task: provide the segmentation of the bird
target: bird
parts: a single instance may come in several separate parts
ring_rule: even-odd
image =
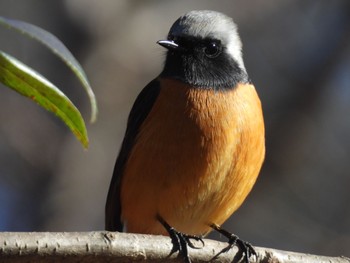
[[[242,241],[236,236],[221,228],[222,224],[240,207],[255,183],[262,166],[265,154],[265,130],[261,102],[254,85],[248,75],[242,57],[242,43],[238,34],[237,27],[232,18],[218,11],[204,10],[193,10],[179,17],[171,27],[165,40],[158,40],[158,44],[166,49],[164,67],[160,74],[149,83],[138,95],[129,114],[125,135],[116,161],[107,199],[105,213],[105,228],[109,231],[122,231],[134,233],[166,235],[176,239],[180,238],[179,246],[186,244],[193,245],[189,238],[202,238],[214,229],[231,239],[231,246],[239,242],[240,247],[245,248],[246,262],[255,249],[247,242]]]

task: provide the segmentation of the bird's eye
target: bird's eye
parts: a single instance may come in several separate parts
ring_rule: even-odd
[[[218,56],[221,52],[222,49],[220,43],[216,42],[217,41],[213,41],[208,43],[204,46],[203,50],[206,56],[210,58],[214,58]]]

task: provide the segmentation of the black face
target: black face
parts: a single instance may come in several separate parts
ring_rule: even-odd
[[[169,34],[168,40],[174,41],[180,47],[173,49],[169,49],[167,55],[163,72],[161,74],[162,77],[168,77],[178,79],[188,84],[202,88],[227,89],[235,87],[238,82],[244,83],[248,82],[248,77],[245,71],[240,68],[235,60],[231,56],[227,54],[226,49],[222,44],[220,40],[209,38],[204,39],[187,36],[176,37]]]

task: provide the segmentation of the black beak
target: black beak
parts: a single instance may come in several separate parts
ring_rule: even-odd
[[[169,40],[160,40],[156,42],[158,43],[156,44],[158,44],[171,51],[180,51],[184,49],[181,47],[173,41]]]

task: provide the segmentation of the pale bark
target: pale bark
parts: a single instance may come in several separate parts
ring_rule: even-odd
[[[4,232],[0,233],[0,262],[100,262],[132,262],[136,261],[145,262],[183,262],[182,257],[176,252],[172,253],[173,245],[169,237],[145,235],[106,232],[102,231],[98,232],[33,232],[27,233],[23,232]],[[350,259],[343,257],[329,257],[313,255],[256,247],[259,259],[251,258],[252,262],[277,263],[281,262],[288,263],[293,262],[326,263],[350,263]],[[227,243],[205,239],[205,244],[204,248],[199,241],[198,245],[198,249],[189,248],[190,257],[193,262],[238,262],[233,260],[238,252],[236,247],[225,253],[220,253],[227,245]]]

